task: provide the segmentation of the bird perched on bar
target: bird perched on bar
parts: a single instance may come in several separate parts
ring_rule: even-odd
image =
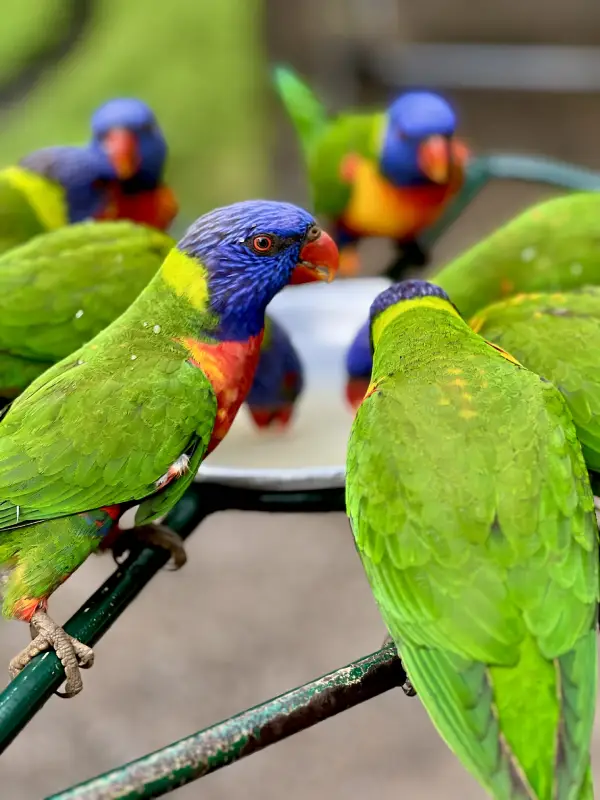
[[[578,192],[550,199],[529,208],[508,222],[434,274],[431,279],[449,294],[462,314],[468,318],[487,305],[519,293],[565,291],[588,285],[600,284],[600,259],[598,255],[598,243],[600,239],[600,192]]]
[[[353,275],[360,271],[356,245],[363,237],[386,237],[395,241],[400,249],[398,258],[389,271],[397,280],[406,268],[426,264],[429,258],[418,243],[420,233],[435,222],[462,184],[468,155],[467,147],[456,135],[457,122],[455,112],[444,98],[430,91],[407,91],[398,96],[383,112],[343,112],[331,118],[311,89],[291,70],[279,66],[275,71],[276,86],[298,135],[308,171],[315,213],[329,218],[334,226],[336,240],[341,249],[340,274]]]
[[[597,684],[598,544],[589,479],[573,423],[563,398],[556,388],[472,331],[441,288],[423,281],[405,281],[387,288],[371,305],[370,320],[375,362],[370,386],[352,427],[347,458],[347,507],[358,550],[375,598],[412,684],[443,739],[487,791],[496,800],[593,798],[590,752]]]
[[[255,425],[260,429],[285,429],[290,424],[296,403],[303,390],[304,380],[302,362],[286,330],[271,317],[267,316],[265,322],[265,331],[257,367],[252,385],[247,397],[247,406]]]
[[[246,201],[212,211],[195,222],[169,254],[153,279],[127,311],[88,343],[41,375],[6,409],[0,422],[0,561],[2,574],[2,615],[30,623],[38,635],[10,664],[14,676],[39,652],[54,648],[66,671],[65,697],[82,690],[80,667],[92,666],[92,649],[68,636],[47,614],[48,597],[92,553],[118,539],[118,520],[127,509],[137,505],[136,523],[141,539],[168,547],[181,564],[183,549],[175,534],[150,523],[168,512],[185,492],[204,457],[213,450],[227,433],[249,389],[259,355],[266,306],[285,285],[325,279],[337,270],[338,252],[333,241],[306,211],[290,204],[265,201]]]
[[[88,219],[104,220],[126,218],[161,229],[167,228],[177,212],[177,203],[172,191],[161,181],[167,151],[164,139],[149,109],[137,100],[114,100],[99,108],[92,120],[93,137],[87,146],[54,146],[35,151],[25,157],[16,165],[0,170],[0,253],[20,244],[39,234]]]

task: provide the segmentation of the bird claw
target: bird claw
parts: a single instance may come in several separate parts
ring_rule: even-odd
[[[403,667],[404,672],[406,677],[404,682],[401,686],[402,690],[407,697],[413,697],[417,695],[417,693],[408,677]],[[385,638],[381,648],[385,648],[391,645],[395,645],[393,638],[388,634]]]
[[[145,546],[155,546],[166,550],[171,554],[172,564],[168,569],[174,571],[178,570],[188,561],[182,538],[175,532],[166,526],[157,523],[133,528],[120,535],[112,549],[114,561],[120,566],[119,556],[132,547],[132,539]]]
[[[92,649],[68,634],[50,618],[46,612],[39,610],[32,617],[30,625],[32,640],[27,647],[11,660],[9,667],[10,678],[15,678],[32,659],[39,654],[50,650],[54,650],[64,669],[66,680],[64,692],[55,692],[59,697],[70,698],[81,692],[83,685],[80,670],[92,668],[94,660],[94,653]],[[34,629],[37,633],[34,637]]]

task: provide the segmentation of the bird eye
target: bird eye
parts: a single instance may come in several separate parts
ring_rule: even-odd
[[[254,250],[258,253],[265,254],[272,250],[273,246],[273,241],[272,237],[265,235],[258,235],[253,238],[252,242],[252,246]]]

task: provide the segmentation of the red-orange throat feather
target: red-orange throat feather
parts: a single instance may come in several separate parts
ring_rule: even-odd
[[[211,452],[227,433],[252,384],[259,357],[264,330],[245,341],[225,341],[211,344],[188,337],[180,341],[190,354],[190,363],[199,368],[206,374],[215,392],[217,403],[217,412],[215,424],[207,453]]]

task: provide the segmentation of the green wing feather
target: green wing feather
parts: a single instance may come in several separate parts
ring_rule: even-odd
[[[512,299],[489,306],[479,312],[470,324],[483,336],[508,351],[526,367],[551,381],[562,392],[574,420],[585,459],[589,469],[600,471],[600,371],[598,367],[598,354],[600,350],[600,287],[586,287],[567,293],[517,295]]]
[[[127,222],[88,222],[62,228],[39,236],[0,257],[0,394],[13,397],[49,365],[65,357],[92,338],[124,311],[153,277],[174,242],[167,235],[147,227]]]
[[[385,117],[384,113],[343,113],[329,119],[324,107],[311,90],[294,72],[286,68],[280,67],[275,70],[276,86],[296,130],[308,169],[315,213],[325,215],[335,219],[341,216],[350,198],[351,186],[341,178],[341,168],[345,155],[354,154],[375,160],[378,156],[377,147],[377,134],[383,124]]]
[[[557,197],[526,210],[437,272],[432,280],[444,288],[463,315],[469,317],[488,304],[520,292],[554,291],[574,289],[589,284],[600,284],[600,260],[597,255],[600,238],[600,192],[586,192]]]
[[[16,399],[0,423],[0,529],[116,504],[138,502],[157,493],[156,482],[182,454],[195,445],[194,464],[201,459],[210,440],[216,413],[216,401],[211,384],[202,371],[188,363],[189,353],[169,336],[166,322],[160,335],[150,326],[145,327],[139,314],[152,314],[161,319],[160,298],[146,292],[148,303],[134,306],[92,341],[39,377]],[[162,492],[167,498],[155,507],[157,516],[169,503],[175,492],[172,483]],[[193,479],[192,464],[188,473],[180,482],[185,486]],[[115,432],[109,438],[100,433],[108,428]],[[142,513],[150,519],[149,508]]]
[[[591,490],[575,431],[563,398],[552,385],[503,358],[455,316],[433,312],[444,324],[409,310],[387,328],[376,348],[372,385],[375,389],[362,403],[352,429],[347,462],[347,505],[357,545],[376,599],[418,693],[445,740],[483,785],[499,799],[551,797],[550,785],[579,787],[588,764],[596,684],[594,631],[598,591],[598,545]],[[557,701],[561,687],[573,693]],[[562,793],[559,800],[577,795]]]

